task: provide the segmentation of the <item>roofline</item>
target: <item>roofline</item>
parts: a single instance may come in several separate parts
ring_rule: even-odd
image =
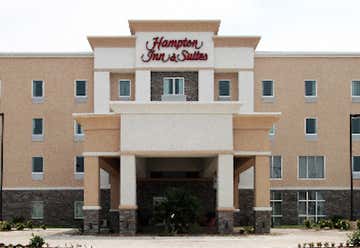
[[[0,57],[12,57],[21,58],[32,57],[36,57],[43,58],[41,57],[50,58],[60,58],[65,57],[69,58],[73,57],[90,58],[94,57],[93,53],[91,52],[0,52]]]
[[[319,51],[256,51],[255,53],[255,57],[307,57],[360,57],[360,52],[339,52]]]

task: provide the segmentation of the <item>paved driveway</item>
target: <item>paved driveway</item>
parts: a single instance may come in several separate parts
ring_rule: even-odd
[[[79,245],[96,248],[105,247],[123,247],[130,248],[134,247],[145,248],[190,248],[194,247],[215,248],[230,248],[234,247],[255,248],[266,247],[279,248],[283,248],[297,247],[297,243],[312,242],[335,242],[337,243],[346,241],[348,232],[335,230],[321,231],[293,229],[272,229],[271,234],[267,235],[231,236],[198,236],[176,237],[164,237],[142,236],[130,237],[108,236],[98,236],[74,235],[72,229],[50,229],[46,230],[19,231],[5,232],[0,232],[0,241],[7,244],[28,243],[32,233],[42,236],[52,246],[62,246]]]

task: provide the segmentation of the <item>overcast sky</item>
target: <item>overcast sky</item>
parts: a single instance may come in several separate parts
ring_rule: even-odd
[[[260,35],[262,38],[257,50],[266,51],[355,51],[360,52],[360,0],[260,0],[99,0],[95,1],[89,0],[0,0],[0,52],[57,52],[92,51],[86,39],[86,35],[129,35],[128,19],[221,19],[220,35]]]

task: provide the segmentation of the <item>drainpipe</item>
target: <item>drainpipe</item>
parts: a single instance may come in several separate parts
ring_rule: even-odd
[[[350,114],[350,220],[353,221],[354,221],[353,210],[353,161],[352,156],[353,158],[352,149],[352,119],[360,117],[360,114]]]
[[[1,121],[1,148],[0,152],[1,157],[0,180],[1,180],[0,185],[0,221],[3,221],[3,170],[4,172],[3,160],[4,148],[3,150],[4,140],[4,113],[0,113]]]

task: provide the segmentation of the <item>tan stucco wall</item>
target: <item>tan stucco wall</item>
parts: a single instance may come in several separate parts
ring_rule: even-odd
[[[230,100],[233,101],[237,101],[238,99],[238,73],[215,73],[214,76],[214,99],[215,101],[219,100],[219,81],[222,80],[230,80],[231,84],[230,89],[231,96]]]
[[[73,112],[93,112],[93,58],[42,58],[0,58],[0,70],[1,90],[0,111],[5,113],[4,158],[4,187],[66,187],[82,187],[83,181],[74,179],[74,156],[81,155],[83,142],[74,142]],[[31,95],[32,79],[42,79],[45,83],[45,98],[44,103],[33,105]],[[86,79],[88,83],[88,100],[83,103],[76,103],[74,96],[74,83],[75,79]],[[40,156],[44,156],[44,179],[40,181],[33,181],[31,176],[32,156]],[[44,118],[44,142],[32,142],[31,136],[32,130],[32,119],[38,117]]]
[[[85,162],[84,185],[84,205],[87,206],[100,206],[100,161],[99,157],[85,157],[84,164]]]
[[[255,158],[254,183],[254,190],[255,188],[254,195],[254,207],[270,207],[270,184],[269,177],[270,173],[269,166],[269,160],[268,156],[256,156]]]
[[[119,98],[119,80],[130,80],[131,82],[131,89],[130,100],[135,100],[135,74],[133,73],[110,73],[110,99],[113,101],[121,100],[121,98]]]
[[[257,58],[255,60],[255,111],[280,111],[282,115],[276,127],[276,134],[271,146],[273,155],[282,155],[283,161],[283,180],[271,181],[271,187],[349,187],[350,182],[349,177],[349,113],[360,113],[360,103],[352,103],[350,90],[351,80],[360,78],[360,58],[306,58],[302,57],[292,58]],[[325,155],[326,179],[322,180],[297,180],[297,159],[299,155]],[[310,116],[316,116],[318,120],[318,141],[306,141],[304,133],[304,118]],[[312,79],[317,80],[318,93],[317,102],[313,103],[306,103],[304,97],[304,79]],[[262,102],[261,93],[262,87],[260,81],[264,79],[272,79],[275,83],[275,101],[271,103]],[[360,154],[360,149],[356,149],[353,154]]]

